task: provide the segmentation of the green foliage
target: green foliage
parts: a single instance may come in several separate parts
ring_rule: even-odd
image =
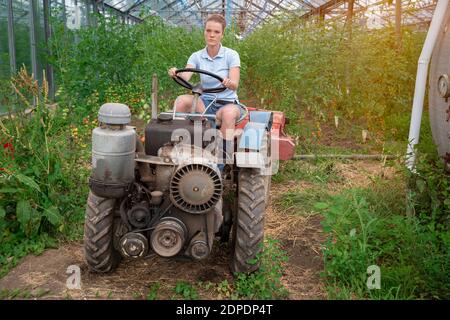
[[[198,293],[196,288],[187,282],[183,281],[177,281],[177,282],[174,289],[173,290],[175,294],[181,297],[186,300],[194,300],[199,299]]]
[[[306,111],[311,112],[319,120],[332,120],[334,115],[352,119],[360,119],[370,131],[385,131],[387,119],[409,112],[412,101],[416,67],[424,37],[424,33],[403,29],[403,50],[397,49],[394,29],[390,28],[376,30],[354,27],[351,41],[342,24],[330,22],[322,25],[306,22],[289,21],[285,23],[276,22],[268,23],[251,34],[241,45],[239,49],[243,62],[247,67],[247,71],[243,78],[243,88],[248,96],[265,99],[268,108],[286,111],[293,120],[297,119]],[[391,121],[390,128],[395,128]]]
[[[156,300],[158,296],[158,291],[160,287],[160,284],[157,282],[150,286],[149,291],[146,298],[148,299],[146,300]]]
[[[234,284],[235,288],[235,293],[239,298],[256,299],[278,299],[287,297],[288,293],[286,289],[281,282],[281,278],[283,274],[283,265],[288,259],[286,252],[282,250],[278,241],[278,240],[267,238],[261,251],[261,252],[257,254],[255,261],[249,261],[249,263],[255,263],[260,262],[260,269],[254,273],[248,274],[242,273],[238,274]]]
[[[432,229],[432,225],[416,216],[405,216],[406,204],[405,192],[400,183],[395,184],[391,181],[388,186],[380,182],[370,189],[351,189],[332,197],[328,201],[317,203],[316,208],[322,211],[325,217],[324,230],[329,235],[324,251],[325,268],[324,277],[329,285],[330,297],[343,298],[402,299],[425,298],[448,298],[450,293],[449,269],[450,255],[447,231],[441,234]],[[371,265],[378,265],[381,270],[381,290],[368,289],[366,285],[367,277],[367,268]]]
[[[148,107],[151,95],[152,74],[157,74],[159,81],[159,92],[162,93],[160,109],[165,110],[168,106],[166,100],[183,91],[167,76],[167,71],[172,65],[180,68],[184,67],[189,56],[193,52],[203,47],[203,38],[200,32],[189,32],[183,29],[166,25],[162,20],[156,17],[148,17],[143,23],[136,25],[125,25],[115,18],[107,19],[101,16],[97,16],[97,26],[85,27],[74,31],[68,30],[58,21],[54,20],[55,32],[51,45],[54,56],[51,58],[59,80],[59,88],[58,97],[75,105],[76,112],[80,112],[84,115],[94,112],[105,102],[118,102],[125,103],[130,106],[135,114],[141,114],[143,110],[148,113]]]
[[[0,142],[9,146],[0,150],[0,161],[2,168],[0,172],[0,243],[0,274],[4,274],[8,268],[16,262],[18,258],[29,252],[39,253],[47,246],[55,244],[50,238],[62,232],[69,238],[81,233],[81,225],[72,226],[74,222],[78,223],[83,217],[84,200],[87,193],[86,180],[88,173],[85,163],[87,154],[82,150],[84,146],[79,137],[72,135],[74,131],[68,130],[70,122],[63,114],[63,108],[51,109],[48,103],[46,82],[41,88],[23,69],[11,82],[22,104],[15,115],[0,119]],[[24,113],[26,107],[29,113]],[[78,173],[75,177],[72,172]]]
[[[416,161],[416,173],[407,172],[409,176],[408,184],[409,186],[409,196],[411,203],[411,209],[415,215],[419,217],[421,221],[432,224],[434,230],[448,230],[450,225],[450,184],[449,175],[444,173],[443,163],[442,159],[438,157],[436,151],[432,154],[419,154]]]
[[[225,298],[234,300],[238,299],[238,295],[235,291],[233,285],[226,280],[226,279],[221,282],[217,284],[215,289],[218,294],[218,298],[220,299]],[[207,286],[210,285],[209,283]]]
[[[153,74],[158,75],[159,101],[159,110],[168,110],[177,94],[186,92],[167,75],[167,70],[171,67],[184,68],[190,54],[204,47],[204,41],[203,34],[199,28],[191,31],[165,24],[161,18],[154,16],[147,17],[142,23],[135,25],[126,25],[116,18],[105,18],[99,15],[95,17],[97,22],[96,26],[85,26],[78,30],[69,30],[57,19],[53,20],[54,35],[50,45],[53,55],[49,58],[54,66],[59,85],[58,98],[68,102],[72,112],[79,113],[84,116],[96,112],[101,104],[108,102],[120,102],[129,105],[132,109],[133,114],[137,115],[144,119],[148,118]],[[227,33],[223,44],[235,45],[232,33]]]

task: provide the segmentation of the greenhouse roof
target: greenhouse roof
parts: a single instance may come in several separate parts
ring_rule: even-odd
[[[101,0],[97,2],[99,6],[105,6],[130,17],[141,20],[151,15],[159,16],[169,23],[175,25],[185,27],[202,26],[207,16],[212,13],[221,13],[226,17],[227,23],[235,22],[243,35],[247,34],[263,23],[271,19],[277,19],[288,15],[306,18],[313,17],[319,17],[323,19],[330,19],[347,15],[349,0],[208,0]],[[395,0],[354,0],[354,15],[359,18],[360,23],[365,23],[370,27],[382,26],[393,23],[395,19]],[[402,0],[402,14],[403,24],[427,24],[431,19],[437,0]]]

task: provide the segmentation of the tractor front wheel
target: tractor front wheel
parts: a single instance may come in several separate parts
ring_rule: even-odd
[[[258,169],[241,169],[239,173],[238,182],[238,206],[233,228],[233,245],[231,265],[231,271],[249,273],[259,269],[259,261],[256,261],[257,255],[261,250],[264,237],[264,220],[266,203],[265,199],[266,189],[266,185],[265,176],[261,175]]]
[[[105,273],[113,270],[118,264],[120,260],[120,254],[114,249],[113,242],[114,217],[115,199],[105,198],[99,197],[90,192],[88,197],[87,204],[84,231],[84,251],[86,261],[91,271]]]

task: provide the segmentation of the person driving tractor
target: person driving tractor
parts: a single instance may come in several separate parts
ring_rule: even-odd
[[[223,142],[223,158],[224,162],[232,158],[234,133],[235,125],[245,117],[246,109],[238,100],[237,91],[239,85],[240,75],[240,59],[239,55],[235,50],[225,47],[221,44],[224,34],[226,23],[224,17],[218,14],[212,14],[206,21],[204,29],[204,35],[206,47],[193,53],[189,58],[187,62],[186,68],[193,68],[205,70],[218,75],[223,78],[222,84],[216,79],[207,75],[200,75],[201,81],[203,88],[214,88],[221,84],[227,88],[223,91],[218,93],[205,93],[201,95],[196,107],[196,112],[213,115],[216,114],[216,124],[220,126]],[[175,112],[190,112],[194,99],[193,95],[186,94],[177,97],[173,107]],[[193,72],[181,72],[177,74],[177,68],[171,68],[167,71],[171,78],[179,77],[186,81],[190,80]]]

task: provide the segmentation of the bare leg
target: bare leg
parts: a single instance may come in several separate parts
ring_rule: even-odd
[[[217,119],[221,122],[221,128],[220,130],[224,139],[227,140],[233,140],[234,136],[235,125],[240,116],[240,111],[239,107],[233,104],[229,104],[221,108],[220,108],[216,115]]]
[[[191,95],[180,95],[182,96],[178,96],[174,103],[174,108],[176,108],[176,112],[186,113],[190,113],[194,97]],[[197,104],[196,111],[198,112],[202,112],[206,109],[205,108],[203,101],[199,98]]]

